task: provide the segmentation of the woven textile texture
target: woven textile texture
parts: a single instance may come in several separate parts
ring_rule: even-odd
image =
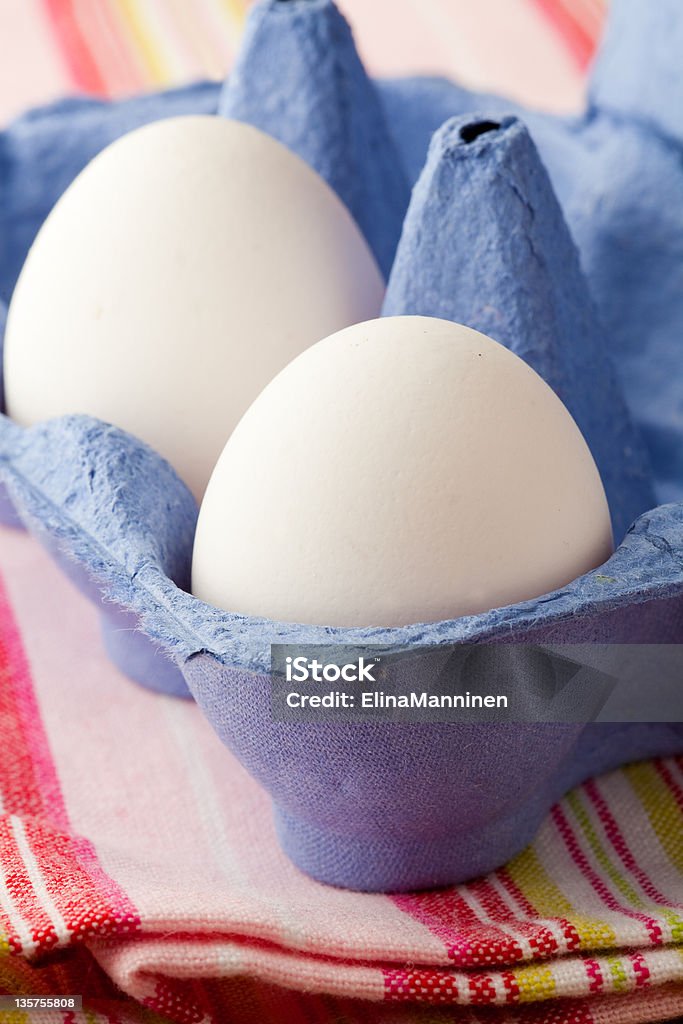
[[[532,847],[489,878],[452,889],[395,897],[354,893],[321,886],[298,873],[277,848],[267,798],[219,743],[196,706],[144,691],[122,678],[103,655],[95,613],[29,538],[5,529],[0,534],[1,595],[0,600],[0,783],[3,815],[0,830],[0,919],[3,953],[0,982],[4,991],[33,990],[42,977],[43,992],[81,987],[94,1006],[125,994],[176,1022],[329,1019],[380,1021],[439,1020],[446,1005],[449,1020],[582,1022],[666,1020],[683,1013],[683,759],[634,764],[579,788],[553,809]]]

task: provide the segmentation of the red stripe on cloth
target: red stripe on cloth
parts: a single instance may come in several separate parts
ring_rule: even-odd
[[[0,723],[4,743],[0,751],[0,796],[5,814],[4,829],[0,835],[0,864],[4,871],[7,890],[21,920],[9,923],[8,933],[13,946],[23,945],[18,936],[28,929],[40,952],[52,948],[58,938],[49,910],[45,908],[45,895],[69,930],[62,941],[100,935],[130,933],[140,927],[139,914],[126,894],[102,869],[93,846],[87,839],[70,833],[68,817],[18,628],[0,579]],[[20,819],[26,843],[35,861],[44,893],[37,892],[17,842],[16,829],[10,816]]]
[[[519,1001],[520,991],[518,983],[512,971],[503,971],[500,976],[502,981],[503,986],[506,993],[506,1003],[515,1003]]]
[[[535,915],[537,911],[536,907],[531,903],[525,894],[516,884],[508,872],[505,868],[501,868],[496,872],[496,876],[499,881],[513,899],[527,915]]]
[[[0,788],[4,811],[9,814],[21,814],[45,816],[48,812],[58,827],[66,827],[66,813],[32,687],[29,667],[7,597],[0,581],[0,731],[3,741],[0,764]],[[43,794],[48,796],[47,806]]]
[[[651,979],[651,973],[643,954],[639,952],[635,952],[629,955],[632,965],[636,981],[637,988],[644,987],[648,987]]]
[[[654,767],[657,772],[670,790],[679,810],[683,811],[683,788],[679,785],[667,766],[665,761],[659,760],[653,762]]]
[[[490,975],[474,974],[468,979],[469,1001],[471,1005],[484,1005],[491,1004],[496,1002],[496,988],[493,979]],[[509,998],[509,994],[505,998]]]
[[[535,0],[536,4],[563,38],[570,52],[581,69],[585,69],[594,55],[598,38],[582,25],[563,3],[558,2],[558,0]]]
[[[108,95],[105,81],[82,33],[72,5],[71,0],[43,0],[47,14],[57,37],[63,55],[71,74],[76,87],[89,93]]]
[[[502,868],[496,872],[496,877],[512,898],[528,916],[534,916],[538,914],[537,908],[531,903],[523,892],[516,884],[506,869]],[[553,918],[562,930],[565,941],[565,951],[570,952],[580,947],[580,935],[575,925],[566,918]]]
[[[516,939],[507,934],[504,929],[483,921],[455,889],[451,890],[410,894],[396,894],[390,897],[399,909],[426,927],[436,936],[443,941],[449,958],[460,967],[469,967],[518,962],[524,958],[524,953]]]
[[[517,933],[527,940],[534,953],[534,958],[543,959],[557,953],[560,947],[556,936],[546,925],[538,921],[526,921],[517,917],[514,910],[510,907],[487,879],[479,879],[469,884],[468,888],[474,892],[480,904],[490,918],[504,927]]]
[[[458,1001],[459,995],[458,985],[454,977],[448,975],[441,971],[426,969],[416,969],[412,970],[398,968],[384,970],[385,1000],[401,1002],[405,1001],[450,1004]]]
[[[563,839],[568,851],[584,877],[590,884],[595,892],[609,909],[643,923],[647,929],[652,943],[656,945],[663,944],[663,934],[660,924],[650,916],[630,909],[620,902],[614,897],[605,883],[592,868],[560,806],[556,805],[552,810],[551,815],[560,835]]]
[[[392,900],[399,909],[421,923],[444,942],[448,956],[457,966],[465,968],[518,963],[526,958],[518,937],[527,941],[535,959],[549,958],[561,949],[556,935],[544,922],[535,920],[521,921],[486,878],[468,883],[467,890],[476,900],[486,917],[479,916],[475,905],[470,904],[459,889],[436,893],[400,894],[392,896]],[[525,913],[533,918],[538,913],[504,872],[500,871],[496,876]],[[562,952],[569,951],[579,946],[579,937],[575,927],[564,919],[557,919],[563,937]]]
[[[99,867],[92,846],[84,838],[54,832],[35,820],[26,820],[24,824],[26,835],[40,868],[46,891],[59,911],[72,938],[77,941],[86,938],[130,934],[140,929],[140,918],[129,900],[119,891],[107,884],[108,880]]]
[[[90,0],[71,0],[74,18],[76,18],[82,34],[88,41],[90,51],[97,56],[99,73],[105,85],[106,95],[123,95],[150,88],[143,65],[123,35],[121,22],[117,18],[111,2],[103,0],[95,4]]]
[[[589,982],[589,991],[592,993],[600,992],[604,987],[604,979],[601,967],[597,961],[593,959],[588,959],[584,961],[584,965]]]
[[[626,868],[637,881],[644,893],[655,902],[659,902],[669,907],[679,907],[683,904],[671,902],[654,886],[649,876],[640,867],[634,857],[618,824],[601,793],[595,780],[589,780],[584,785],[584,790],[593,804],[604,829],[605,834],[615,851]]]
[[[0,870],[4,878],[4,883],[8,899],[11,903],[9,910],[4,913],[8,942],[12,950],[30,956],[49,951],[57,945],[59,937],[50,916],[35,898],[33,886],[21,853],[18,848],[10,816],[4,814],[0,822]]]

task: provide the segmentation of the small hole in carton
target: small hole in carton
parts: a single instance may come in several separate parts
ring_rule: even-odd
[[[488,132],[497,130],[501,127],[500,123],[488,120],[478,121],[462,126],[459,133],[463,142],[470,143],[474,141],[480,136]]]

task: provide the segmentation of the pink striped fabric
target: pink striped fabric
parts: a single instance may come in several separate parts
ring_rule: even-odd
[[[115,97],[203,78],[223,78],[238,49],[249,0],[108,0],[0,0],[0,123],[27,106],[76,91]],[[476,88],[510,95],[532,105],[568,111],[581,104],[584,68],[599,38],[606,0],[476,0],[372,0],[338,0],[339,6],[351,22],[362,57],[373,74],[405,75],[415,72],[445,74]]]
[[[554,808],[532,847],[495,875],[447,890],[392,897],[339,891],[315,883],[298,873],[277,849],[267,798],[218,741],[194,705],[151,694],[122,678],[103,656],[95,610],[73,590],[30,538],[0,530],[0,795],[0,987],[5,991],[83,991],[93,1020],[172,1020],[177,1022],[314,1020],[385,1021],[433,1020],[438,1005],[448,1005],[449,1021],[551,1021],[555,1024],[667,1020],[683,1013],[683,760],[638,764],[587,784]]]

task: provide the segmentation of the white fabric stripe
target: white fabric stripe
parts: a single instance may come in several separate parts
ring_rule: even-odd
[[[161,3],[157,2],[159,15],[167,20],[167,38],[173,46],[178,67],[182,67],[185,77],[199,74],[219,81],[225,76],[230,53],[225,51],[224,43],[228,22],[227,11],[221,25],[214,25],[209,4],[204,0],[188,5],[185,0],[165,0]]]
[[[635,891],[635,895],[646,905],[640,907],[633,904],[630,898],[623,892],[601,864],[572,809],[567,805],[568,812],[575,823],[574,830],[588,860],[595,873],[599,875],[605,887],[617,901],[625,904],[636,913],[640,913],[654,920],[662,930],[664,941],[669,942],[673,939],[671,926],[662,915],[645,892],[635,876],[627,868],[618,856],[606,834],[597,811],[587,794],[581,800],[581,807],[588,818],[597,839],[618,875],[622,876],[627,888]],[[647,927],[643,921],[643,927]]]
[[[641,946],[650,942],[649,934],[644,924],[619,911],[608,908],[574,860],[553,821],[547,819],[535,840],[534,849],[552,883],[562,892],[571,893],[571,902],[579,911],[582,918],[594,917],[611,929],[615,930],[624,945]],[[577,838],[570,819],[569,823],[572,834]],[[562,808],[567,816],[566,802],[562,802]]]
[[[175,701],[163,701],[162,709],[172,738],[182,756],[185,772],[191,787],[207,841],[208,848],[219,871],[233,884],[239,879],[243,881],[244,877],[225,829],[224,814],[219,802],[211,774],[205,763],[201,746],[189,733],[185,702]]]
[[[223,41],[223,45],[229,47],[230,51],[234,52],[240,43],[246,10],[241,18],[235,0],[232,0],[236,10],[227,10],[224,0],[208,0],[205,9],[208,24],[210,18],[212,25],[212,33],[215,39]]]
[[[23,822],[19,817],[13,815],[9,818],[18,848],[21,855],[38,902],[50,919],[54,927],[60,946],[67,943],[71,933],[58,909],[47,890],[44,879],[34,854],[31,848],[26,835]]]
[[[508,994],[504,979],[500,973],[496,972],[491,974],[491,979],[495,992],[495,1002],[498,1004],[504,1004],[507,1002]]]
[[[596,904],[595,915],[616,930],[624,943],[636,946],[647,945],[651,942],[650,932],[645,922],[633,917],[633,913],[644,913],[639,909],[631,906],[624,896],[615,889],[603,868],[598,864],[588,841],[566,798],[562,803],[562,808],[577,845],[602,888],[625,909],[614,910],[608,907],[583,871],[573,860],[565,845],[566,855],[574,865],[574,877],[578,887],[579,883],[586,893],[586,907],[590,906],[590,893]],[[647,916],[652,916],[648,911]]]
[[[661,849],[661,845],[648,817],[645,808],[635,794],[626,776],[621,770],[605,778],[596,780],[596,786],[600,794],[613,812],[615,808],[626,809],[614,814],[618,822],[619,829],[636,863],[645,864],[653,862],[653,851]],[[656,861],[657,865],[656,878],[652,880],[654,886],[669,903],[682,903],[680,875],[663,851]]]

